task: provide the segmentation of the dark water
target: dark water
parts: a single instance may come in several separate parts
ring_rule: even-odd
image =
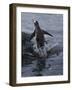
[[[40,76],[44,76],[59,75],[63,75],[63,15],[59,14],[46,14],[30,13],[23,13],[22,11],[21,16],[21,22],[22,38],[22,63],[21,72],[22,70],[21,74],[23,78],[24,77],[37,76],[37,75]],[[45,62],[46,63],[45,68],[42,69],[42,71],[37,71],[33,72],[34,69],[38,68],[37,63],[37,62],[41,59],[33,55],[33,45],[37,44],[35,42],[35,40],[32,40],[30,43],[29,39],[30,35],[34,30],[34,26],[32,20],[33,16],[34,17],[36,18],[34,19],[39,21],[41,27],[45,30],[51,33],[54,37],[52,38],[48,37],[50,36],[45,36],[45,38],[47,42],[46,47],[48,51],[50,48],[50,52],[48,54],[49,57],[45,58],[43,58]],[[27,34],[23,34],[23,32],[25,33]]]

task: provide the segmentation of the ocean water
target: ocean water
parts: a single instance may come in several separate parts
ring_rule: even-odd
[[[29,49],[30,51],[27,51],[25,54],[24,49],[26,49],[27,45],[29,47],[35,46],[36,45],[35,38],[33,38],[31,42],[26,41],[26,43],[24,44],[22,44],[22,64],[21,71],[22,71],[21,73],[22,77],[26,77],[37,76],[38,73],[41,73],[41,76],[45,76],[58,75],[63,75],[63,15],[61,14],[52,14],[36,13],[26,13],[22,12],[21,15],[21,29],[22,33],[25,33],[31,35],[31,32],[32,34],[35,28],[32,20],[33,19],[38,21],[41,28],[46,31],[52,34],[53,36],[53,38],[48,36],[49,35],[45,35],[45,39],[47,44],[46,44],[45,48],[46,47],[48,51],[49,49],[51,53],[47,55],[50,57],[44,58],[46,64],[42,71],[38,72],[33,72],[33,70],[37,68],[37,63],[39,58],[37,58],[33,56],[31,51],[32,51],[33,50]],[[22,43],[24,43],[23,39],[26,38],[22,36]],[[33,45],[30,44],[32,43]],[[29,38],[28,36],[27,38]],[[50,64],[50,68],[49,66]],[[25,61],[27,62],[24,62]]]

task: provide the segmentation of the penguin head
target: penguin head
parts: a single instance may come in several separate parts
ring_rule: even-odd
[[[32,19],[33,22],[35,26],[38,26],[39,24],[37,20]]]
[[[38,21],[35,21],[34,24],[35,26],[39,26],[39,25]]]
[[[34,21],[34,24],[35,28],[40,28],[39,25],[38,21]]]

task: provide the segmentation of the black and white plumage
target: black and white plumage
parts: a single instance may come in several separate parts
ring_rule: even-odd
[[[52,37],[54,36],[40,28],[38,21],[34,21],[35,30],[34,31],[31,35],[30,40],[34,37],[37,37],[35,38],[36,42],[37,48],[39,51],[38,52],[40,56],[47,56],[47,54],[44,46],[45,42],[45,39],[44,34],[48,35]]]

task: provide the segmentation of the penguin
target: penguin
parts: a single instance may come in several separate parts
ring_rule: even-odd
[[[34,37],[36,36],[37,49],[38,48],[40,48],[44,46],[45,39],[44,34],[48,35],[52,37],[54,36],[52,35],[51,34],[47,32],[42,29],[41,28],[38,21],[34,21],[35,30],[34,31],[31,35],[30,40]]]
[[[33,70],[33,72],[37,71],[39,74],[40,76],[40,72],[44,69],[46,64],[47,52],[45,46],[45,39],[44,34],[46,34],[52,37],[54,36],[52,35],[51,34],[47,32],[42,29],[41,28],[38,21],[34,21],[34,25],[35,29],[34,31],[31,35],[30,40],[34,37],[36,37],[36,41],[37,47],[39,51],[38,52],[40,58],[37,60],[37,67],[36,65],[37,68]]]

